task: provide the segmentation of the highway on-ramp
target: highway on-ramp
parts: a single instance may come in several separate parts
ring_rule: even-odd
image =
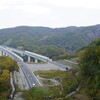
[[[28,51],[25,50],[25,51],[20,50],[13,48],[5,46],[2,46],[5,48],[13,52],[15,52],[21,54],[26,55],[30,57],[36,58],[42,61],[53,64],[65,70],[68,70],[72,68],[69,66],[64,65],[60,63],[53,61],[51,61],[53,60],[48,57],[38,54]]]
[[[28,68],[23,61],[21,57],[20,57],[16,54],[11,51],[9,51],[1,46],[0,45],[0,49],[7,53],[9,56],[16,60],[18,64],[22,70],[26,79],[29,86],[29,88],[31,88],[37,86],[43,86],[41,84],[34,74],[34,73],[31,72]]]

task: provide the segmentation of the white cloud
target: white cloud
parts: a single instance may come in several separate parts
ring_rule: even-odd
[[[41,26],[58,27],[63,26],[76,25],[81,26],[79,25],[83,25],[100,24],[100,0],[0,0],[0,27],[6,27],[22,25],[26,25]]]
[[[63,7],[78,7],[91,8],[99,8],[100,10],[100,0],[43,0],[43,1],[51,3],[53,5],[55,5]]]
[[[46,3],[50,5],[52,5],[64,7],[79,7],[94,8],[100,8],[100,0],[0,0],[0,6],[1,4],[12,5],[17,5],[15,6],[27,4],[28,5],[45,4],[43,3],[47,4]]]
[[[43,14],[48,13],[49,13],[50,9],[49,8],[36,5],[32,6],[33,5],[28,6],[30,5],[25,5],[23,6],[17,6],[16,9],[20,10],[25,13],[25,12],[28,13]]]

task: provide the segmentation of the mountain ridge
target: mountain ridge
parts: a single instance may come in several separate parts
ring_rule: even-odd
[[[63,48],[66,51],[75,51],[79,49],[81,47],[87,44],[93,40],[98,37],[100,37],[100,24],[96,24],[98,25],[88,26],[82,26],[80,27],[72,26],[60,28],[53,28],[38,26],[40,27],[24,26],[19,26],[11,28],[0,29],[0,44],[1,44],[9,46],[18,48],[20,46],[25,49],[29,47],[33,47],[31,48],[42,46],[49,46],[53,45],[59,48]]]

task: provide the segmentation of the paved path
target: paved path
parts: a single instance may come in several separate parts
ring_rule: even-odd
[[[56,65],[50,63],[38,64],[27,64],[26,62],[26,64],[28,67],[32,72],[40,70],[60,70],[64,71],[64,69],[59,67]]]

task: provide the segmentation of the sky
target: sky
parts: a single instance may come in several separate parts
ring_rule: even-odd
[[[100,24],[100,0],[0,0],[0,29],[5,28],[19,26],[40,26],[56,28],[59,27],[76,26],[88,26],[98,24]]]

